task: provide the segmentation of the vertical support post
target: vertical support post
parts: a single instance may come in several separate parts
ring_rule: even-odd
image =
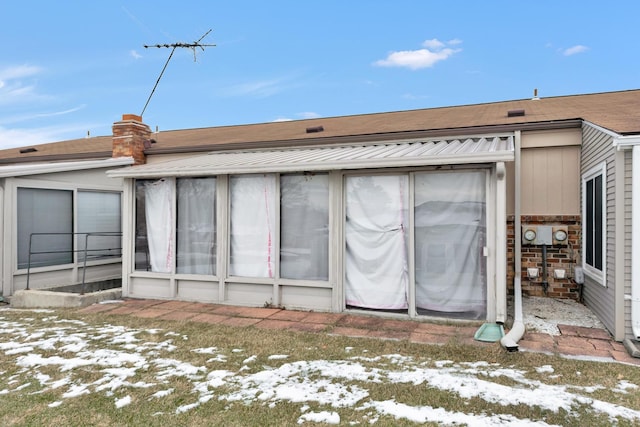
[[[496,210],[495,221],[496,237],[495,260],[495,280],[496,302],[496,322],[503,323],[506,321],[507,313],[507,306],[506,295],[507,291],[506,280],[506,260],[507,256],[506,251],[506,174],[506,170],[504,162],[498,162],[496,165]]]

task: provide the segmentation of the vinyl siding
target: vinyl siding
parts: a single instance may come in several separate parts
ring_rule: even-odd
[[[631,281],[632,251],[632,231],[631,233],[632,224],[632,150],[625,150],[624,155],[624,169],[625,173],[624,182],[624,237],[624,295],[631,295],[632,289]],[[624,298],[624,337],[633,337],[633,333],[631,323],[631,301]]]
[[[600,319],[608,330],[615,335],[615,238],[615,151],[612,145],[612,137],[586,124],[583,128],[582,160],[581,167],[581,175],[602,163],[606,161],[606,175],[605,179],[606,185],[606,274],[604,286],[585,274],[585,282],[583,292],[584,302]],[[582,189],[580,188],[580,197],[582,197]]]
[[[580,171],[581,129],[558,129],[556,130],[522,132],[521,145],[521,211],[522,215],[579,215],[581,211],[580,204]],[[514,183],[515,171],[513,162],[507,162],[507,215],[514,215]]]

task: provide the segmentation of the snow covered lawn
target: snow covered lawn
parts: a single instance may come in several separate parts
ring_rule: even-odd
[[[640,424],[640,375],[639,368],[620,364],[572,360],[539,354],[507,353],[498,348],[485,351],[460,345],[431,346],[397,342],[240,328],[225,328],[204,324],[150,321],[128,317],[109,317],[43,310],[25,311],[2,309],[0,313],[0,425],[248,425],[411,425],[431,422],[435,425],[516,426]]]

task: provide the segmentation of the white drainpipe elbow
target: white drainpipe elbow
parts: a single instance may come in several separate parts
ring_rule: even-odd
[[[514,321],[511,329],[505,336],[501,338],[500,343],[507,351],[512,352],[518,351],[519,347],[518,343],[525,333],[525,326],[523,321],[522,302],[521,283],[521,279],[518,274],[514,279]]]

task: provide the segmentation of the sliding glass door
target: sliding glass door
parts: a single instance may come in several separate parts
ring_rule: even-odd
[[[407,292],[409,281],[407,255],[408,193],[408,175],[389,175],[385,176],[362,176],[346,177],[346,219],[345,230],[346,242],[345,277],[346,281],[345,288],[347,306],[371,309],[404,310],[408,308]]]
[[[486,313],[486,272],[483,253],[486,237],[486,195],[485,172],[472,172],[421,173],[415,174],[414,228],[415,232],[415,267],[416,311],[420,314],[449,317],[484,318]]]
[[[390,175],[347,176],[345,182],[345,300],[347,308],[358,308],[393,311],[406,311],[413,300],[416,314],[443,317],[479,319],[486,316],[486,296],[487,282],[484,250],[486,243],[486,171],[425,172]],[[413,275],[409,274],[409,254],[413,255]],[[410,232],[413,238],[413,248],[408,245]],[[413,213],[410,221],[409,208],[412,200]]]

